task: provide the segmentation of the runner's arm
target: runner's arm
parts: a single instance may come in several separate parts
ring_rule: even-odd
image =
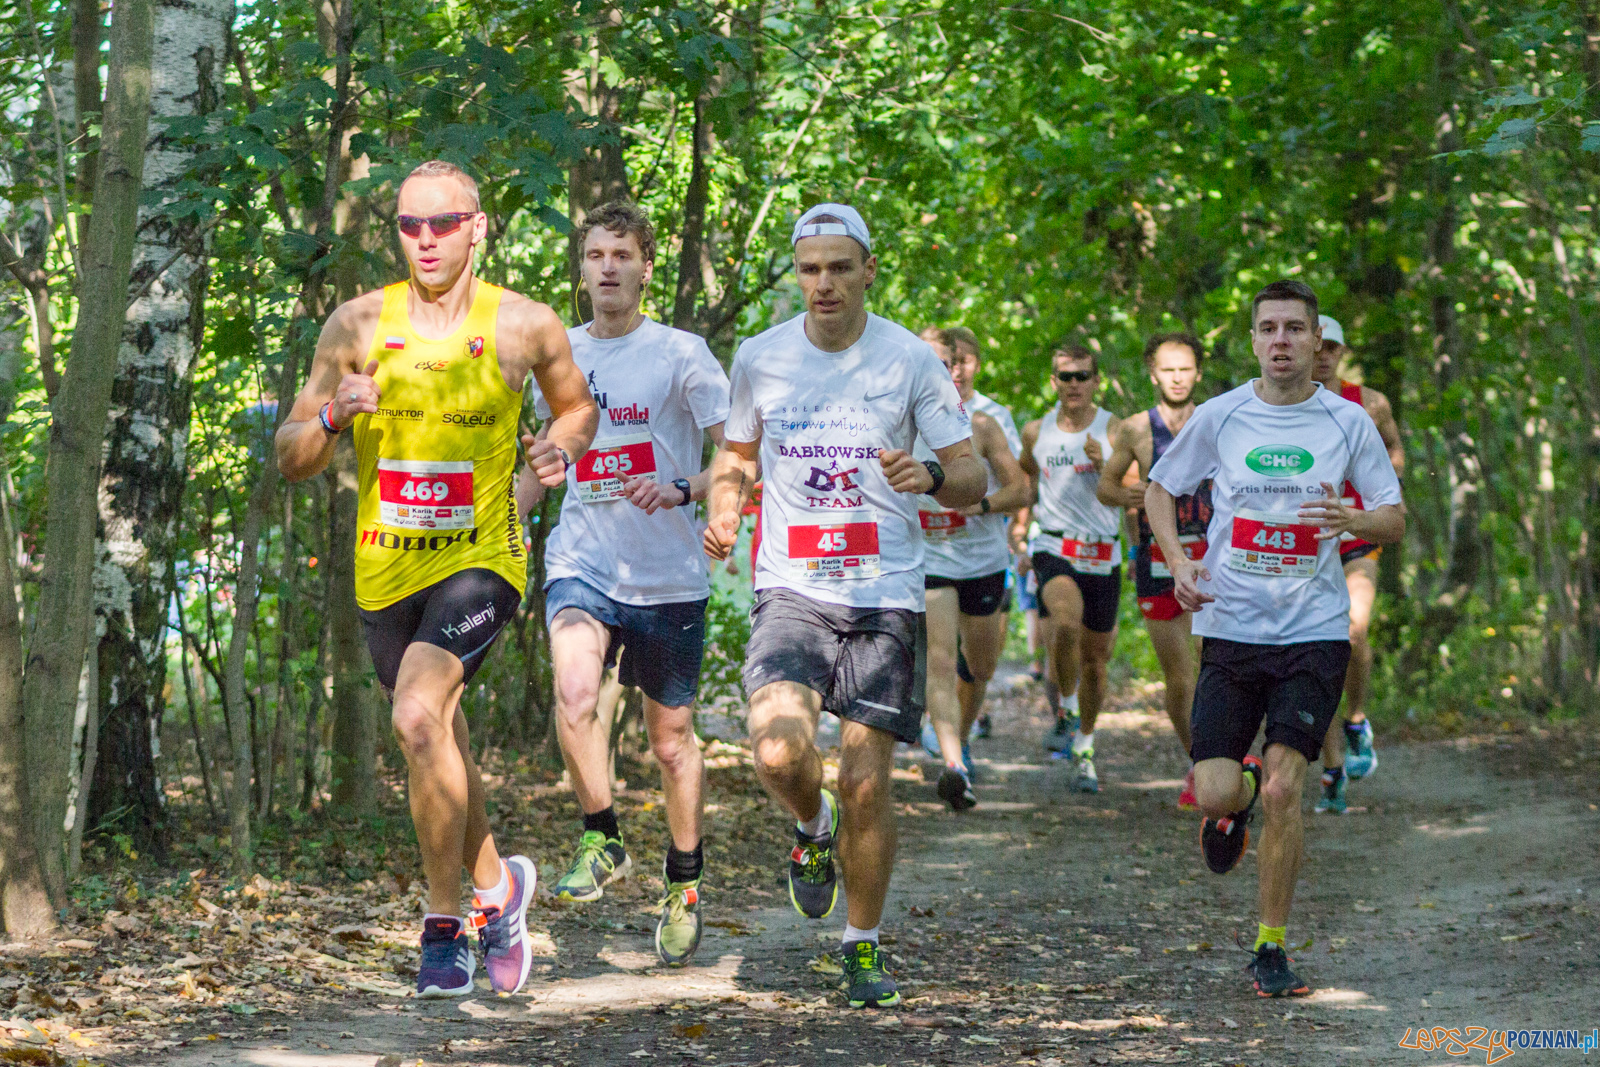
[[[1026,506],[1030,500],[1031,482],[1011,452],[1003,431],[997,421],[979,413],[973,418],[974,442],[980,455],[987,459],[994,470],[1001,487],[996,492],[985,497],[989,503],[989,513],[1010,513]],[[967,515],[984,514],[979,504],[963,509]]]
[[[709,470],[708,521],[703,538],[704,550],[709,557],[718,561],[726,559],[737,541],[742,511],[751,490],[759,476],[759,441],[743,442],[725,440],[716,452]]]
[[[1019,509],[1016,513],[1008,533],[1013,554],[1027,558],[1027,532],[1031,523],[1033,504],[1038,498],[1039,469],[1032,454],[1040,431],[1041,420],[1034,420],[1025,425],[1021,435],[1022,451],[1018,459],[1019,466],[1028,477],[1028,506]]]
[[[324,404],[330,404],[329,420],[341,430],[349,427],[356,414],[376,412],[379,395],[371,376],[378,366],[374,359],[362,366],[364,324],[377,318],[364,297],[338,307],[323,325],[307,380],[275,436],[275,451],[280,473],[293,483],[324,471],[333,454],[336,436],[324,430],[319,414]]]
[[[589,448],[598,426],[598,409],[573,359],[564,327],[553,311],[546,305],[522,297],[503,308],[502,327],[510,327],[521,351],[527,354],[526,370],[532,373],[553,417],[526,453],[527,462],[535,470],[541,483],[550,488],[564,481],[568,462],[576,462]]]
[[[1142,479],[1130,484],[1124,484],[1124,477],[1135,462],[1133,448],[1137,425],[1133,417],[1119,422],[1114,432],[1109,435],[1112,443],[1112,453],[1102,466],[1096,496],[1100,503],[1112,507],[1137,508],[1142,506],[1147,485]]]
[[[1317,540],[1334,539],[1345,533],[1374,544],[1394,543],[1403,539],[1405,528],[1405,514],[1403,504],[1383,504],[1368,510],[1357,509],[1345,504],[1330,482],[1322,482],[1324,498],[1307,502],[1300,507],[1299,516],[1318,528]]]
[[[525,462],[518,468],[515,490],[516,507],[519,518],[525,520],[532,509],[541,502],[546,490],[531,467]],[[524,427],[521,436],[524,452],[524,456],[537,437]]]
[[[1368,390],[1371,404],[1365,405],[1376,426],[1397,476],[1403,476],[1405,463],[1405,449],[1391,405],[1385,396],[1375,390]]]
[[[1174,595],[1185,611],[1199,611],[1203,604],[1214,601],[1214,597],[1198,590],[1197,580],[1210,580],[1209,572],[1202,562],[1188,559],[1179,540],[1177,525],[1176,500],[1172,494],[1158,482],[1151,481],[1146,492],[1144,507],[1154,537],[1168,563],[1174,582]]]
[[[690,485],[690,496],[688,501],[682,501],[680,491],[669,482],[663,483],[642,478],[631,478],[623,487],[624,496],[636,506],[651,514],[658,510],[688,505],[707,498],[711,482],[711,469],[708,467],[686,479]],[[723,422],[703,428],[720,450],[725,440]]]

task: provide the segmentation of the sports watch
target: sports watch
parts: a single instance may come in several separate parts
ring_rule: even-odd
[[[941,464],[936,460],[927,460],[922,462],[933,480],[933,486],[927,491],[927,495],[935,495],[942,487],[945,480],[945,473]]]
[[[679,506],[686,506],[692,502],[692,488],[690,483],[687,479],[679,478],[671,482],[671,485],[679,490],[683,495],[683,500]]]

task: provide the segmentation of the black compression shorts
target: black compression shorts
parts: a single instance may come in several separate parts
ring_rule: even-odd
[[[1094,575],[1078,572],[1070,562],[1048,552],[1035,552],[1032,556],[1032,563],[1039,582],[1039,609],[1041,617],[1049,617],[1044,596],[1045,588],[1051,580],[1060,577],[1070,578],[1078,587],[1084,603],[1083,624],[1086,629],[1098,633],[1111,633],[1116,627],[1121,588],[1121,567],[1119,563],[1108,575]]]
[[[1001,609],[1006,595],[1006,571],[1002,571],[989,575],[967,579],[953,579],[929,575],[924,578],[925,589],[954,588],[957,592],[959,614],[971,617],[988,617]]]
[[[1318,760],[1325,734],[1340,704],[1351,648],[1348,640],[1323,640],[1280,645],[1255,644],[1205,637],[1199,675],[1191,713],[1191,756],[1194,761],[1217,757],[1241,761],[1248,753],[1265,719],[1267,744],[1281,743],[1300,752],[1309,762]]]
[[[463,665],[463,684],[470,682],[497,634],[511,620],[521,601],[521,593],[495,571],[474,567],[456,573],[377,611],[360,610],[366,637],[379,682],[391,697],[406,648],[414,643],[432,644],[456,656]]]

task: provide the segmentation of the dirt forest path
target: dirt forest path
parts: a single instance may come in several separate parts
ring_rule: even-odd
[[[1460,743],[1384,745],[1378,775],[1351,788],[1353,813],[1341,819],[1309,816],[1306,860],[1290,934],[1298,967],[1318,991],[1308,1000],[1261,1000],[1250,991],[1233,934],[1254,935],[1254,857],[1225,879],[1204,872],[1195,841],[1197,819],[1173,806],[1184,764],[1168,729],[1152,712],[1158,692],[1128,696],[1102,720],[1098,742],[1102,794],[1069,793],[1069,769],[1042,752],[1043,698],[1016,677],[995,703],[996,737],[977,743],[980,808],[957,818],[943,809],[909,757],[900,761],[901,857],[883,930],[907,1003],[900,1011],[849,1012],[836,995],[832,960],[844,915],[806,923],[789,908],[778,873],[783,855],[767,840],[749,846],[773,852],[768,887],[728,896],[709,884],[709,927],[693,968],[673,972],[655,965],[646,896],[618,894],[581,913],[541,906],[529,919],[548,933],[549,965],[519,998],[436,1002],[354,995],[293,1010],[167,1029],[106,1058],[125,1065],[300,1067],[709,1064],[718,1067],[959,1064],[1411,1064],[1482,1062],[1398,1048],[1409,1026],[1588,1029],[1598,1022],[1600,937],[1591,900],[1600,893],[1600,816],[1586,780],[1524,774],[1524,752]],[[1520,1051],[1515,1063],[1554,1062],[1565,1053]]]

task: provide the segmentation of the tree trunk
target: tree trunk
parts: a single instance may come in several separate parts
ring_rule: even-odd
[[[150,109],[157,122],[145,151],[145,198],[161,197],[161,204],[142,206],[129,287],[136,296],[123,329],[99,494],[100,541],[96,571],[96,608],[105,628],[99,651],[105,746],[87,808],[92,825],[114,812],[126,812],[118,821],[139,848],[164,861],[167,847],[167,823],[157,766],[166,674],[165,634],[180,509],[187,471],[186,458],[194,358],[204,338],[204,300],[209,242],[195,217],[170,218],[161,213],[188,174],[197,150],[167,136],[163,119],[211,114],[220,102],[221,62],[233,16],[233,0],[157,0]]]
[[[229,731],[232,777],[225,795],[230,827],[231,867],[235,876],[249,875],[253,868],[253,850],[250,827],[253,756],[245,674],[245,657],[257,611],[259,546],[266,513],[270,507],[276,480],[276,470],[263,464],[250,497],[238,539],[242,550],[234,597],[235,611],[232,624],[224,674],[224,709]]]
[[[672,324],[677,329],[693,331],[695,327],[695,300],[704,285],[702,273],[706,218],[709,197],[710,163],[712,131],[708,113],[712,90],[708,89],[695,98],[692,138],[692,157],[691,174],[684,201],[679,261]]]
[[[328,547],[329,617],[332,679],[332,805],[346,813],[366,814],[374,810],[376,799],[375,763],[376,727],[364,634],[355,599],[354,564],[358,494],[358,475],[354,445],[346,434],[340,438],[326,476],[329,484],[329,528]]]
[[[61,389],[53,405],[46,480],[49,501],[38,615],[24,678],[22,704],[28,770],[34,786],[32,819],[40,860],[53,898],[65,904],[63,825],[76,681],[81,668],[91,626],[96,498],[106,417],[126,308],[123,300],[106,296],[127,292],[142,177],[148,120],[153,18],[152,0],[122,0],[113,17],[101,160],[93,212],[82,248],[83,273],[78,280],[78,317]]]
[[[618,91],[609,85],[599,63],[599,50],[593,53],[590,67],[569,79],[569,86],[581,110],[594,119],[603,139],[574,162],[569,171],[569,216],[574,227],[581,225],[589,210],[611,200],[629,197],[629,187],[620,134],[620,103]],[[587,322],[592,316],[592,307],[581,283],[580,264],[582,252],[575,229],[568,242],[569,279],[572,287],[572,308],[576,323]],[[619,16],[613,11],[607,11],[597,35],[597,40],[615,32]]]
[[[98,161],[93,132],[94,121],[101,109],[102,90],[99,79],[99,59],[104,28],[99,0],[72,0],[73,93],[78,137],[83,146],[76,177],[77,199],[86,206],[92,202],[96,167]],[[158,78],[160,64],[156,62],[152,74]]]

